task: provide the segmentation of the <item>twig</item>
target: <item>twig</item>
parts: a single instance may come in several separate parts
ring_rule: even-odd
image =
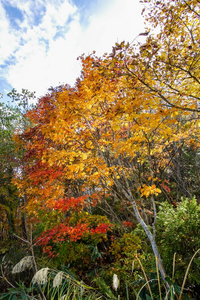
[[[1,270],[2,276],[0,276],[0,278],[1,278],[5,281],[13,288],[15,288],[15,286],[8,280],[4,274],[3,269],[1,264]]]

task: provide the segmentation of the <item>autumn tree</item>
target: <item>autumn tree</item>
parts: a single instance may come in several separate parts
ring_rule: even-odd
[[[166,277],[162,261],[157,248],[155,226],[157,214],[156,202],[166,199],[174,204],[178,200],[170,191],[169,182],[172,178],[171,173],[178,174],[174,179],[174,184],[180,188],[185,182],[180,170],[179,154],[185,149],[197,152],[199,145],[198,108],[199,94],[199,26],[197,1],[187,1],[182,2],[173,0],[162,3],[158,1],[145,1],[150,7],[148,18],[154,28],[158,23],[160,31],[156,36],[150,33],[143,45],[116,44],[112,53],[101,58],[92,55],[80,58],[82,63],[82,74],[73,88],[66,86],[57,88],[44,97],[40,99],[36,108],[28,112],[27,116],[34,125],[15,138],[20,146],[28,148],[24,158],[24,176],[18,175],[17,182],[22,194],[26,193],[27,199],[27,210],[38,217],[52,210],[59,199],[89,195],[87,205],[89,205],[94,193],[99,195],[101,200],[109,195],[134,212],[134,216],[143,228],[150,242],[159,266],[162,277]],[[185,188],[188,195],[193,193],[189,185]],[[181,182],[176,181],[177,177]]]
[[[139,53],[127,60],[124,55],[124,62],[128,71],[130,76],[136,77],[142,84],[143,88],[153,95],[157,97],[168,107],[174,107],[183,111],[199,112],[199,83],[199,56],[200,54],[198,45],[200,36],[199,31],[199,20],[200,12],[199,1],[195,0],[179,1],[181,0],[165,1],[143,0],[144,7],[143,12],[150,27],[148,31],[149,34],[145,43],[140,45]],[[197,117],[194,113],[191,117]],[[127,52],[124,48],[124,54]]]

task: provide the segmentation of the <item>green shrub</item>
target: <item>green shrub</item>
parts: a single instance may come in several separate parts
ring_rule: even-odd
[[[180,283],[183,279],[183,277],[188,264],[195,251],[200,248],[200,238],[199,234],[200,230],[200,208],[195,198],[192,199],[181,199],[181,202],[177,203],[177,207],[175,207],[166,202],[161,204],[157,217],[157,223],[156,227],[157,233],[157,243],[159,247],[166,269],[168,275],[171,276],[172,272],[173,264],[173,257],[176,252],[175,279]],[[192,265],[190,271],[188,279],[189,284],[200,284],[200,263],[198,255],[194,260]]]

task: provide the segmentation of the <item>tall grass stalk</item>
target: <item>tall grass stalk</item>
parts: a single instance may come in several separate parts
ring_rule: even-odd
[[[172,276],[172,280],[174,280],[175,268],[175,264],[176,254],[178,253],[174,253],[173,260],[173,265]]]
[[[137,292],[136,300],[141,299],[140,296],[140,294],[142,290],[145,286],[147,286],[151,296],[151,299],[153,299],[152,292],[149,283],[154,281],[158,281],[159,292],[159,296],[160,300],[162,300],[161,285],[160,279],[159,272],[157,257],[156,258],[156,265],[157,279],[148,280],[144,269],[141,262],[138,257],[137,259],[140,265],[144,275],[146,282],[140,289],[138,293]],[[183,292],[188,275],[191,265],[196,255],[199,253],[200,249],[198,249],[194,254],[191,259],[189,263],[186,271],[185,274],[182,285],[181,290],[179,295],[178,300],[181,300],[182,298]],[[170,295],[170,300],[174,300],[174,297],[176,294],[175,290],[174,285],[169,286],[167,289],[165,285],[164,285],[166,292],[164,298],[164,300],[168,300]],[[174,280],[175,268],[175,262],[176,254],[175,252],[173,259],[173,263],[172,280]]]
[[[174,286],[170,286],[169,290],[167,291],[165,296],[164,300],[169,300],[168,295],[169,297],[170,292],[171,293],[170,298],[170,300],[174,300],[175,290],[174,291]]]
[[[143,273],[146,281],[145,285],[147,285],[148,289],[152,299],[153,299],[153,295],[149,284],[149,281],[146,274],[142,264],[139,258],[137,257],[136,257],[139,263]]]
[[[181,289],[181,290],[178,300],[181,300],[183,291],[187,278],[191,264],[193,260],[197,254],[200,250],[199,248],[194,254],[191,259],[188,265],[185,275]]]
[[[129,292],[127,282],[126,283],[126,299],[129,300]]]
[[[159,290],[160,300],[162,300],[161,289],[160,278],[159,274],[159,270],[158,266],[157,255],[156,258],[156,269],[157,273],[158,283]]]
[[[153,279],[149,280],[142,286],[137,294],[136,300],[140,299],[140,294],[142,290],[145,286],[149,286],[149,283],[154,281],[158,281],[158,279]],[[153,299],[153,296],[151,292],[151,299]]]
[[[73,278],[68,274],[64,272],[59,272],[55,270],[51,269],[53,270],[49,270],[48,275],[49,273],[48,279],[44,285],[43,288],[43,292],[47,295],[48,299],[52,299],[50,300],[57,299],[64,299],[66,300],[71,299],[69,300],[75,299],[80,300],[97,299],[101,299],[101,297],[97,296],[97,293],[95,289]],[[56,285],[54,279],[52,284],[52,276],[56,276],[54,278],[60,273],[62,273],[62,278],[59,279]]]

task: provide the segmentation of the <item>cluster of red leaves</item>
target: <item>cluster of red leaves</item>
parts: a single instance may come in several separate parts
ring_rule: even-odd
[[[49,242],[56,243],[64,241],[66,236],[68,236],[71,241],[76,241],[82,238],[83,234],[89,231],[89,224],[87,223],[79,223],[75,226],[74,227],[66,225],[67,224],[63,223],[58,226],[56,226],[49,230],[45,231],[41,234],[37,240],[38,244],[42,246],[44,246],[48,244]]]
[[[77,197],[76,198],[72,197],[70,198],[66,197],[56,200],[54,207],[55,210],[59,210],[64,213],[70,210],[73,210],[78,212],[82,210],[84,207],[91,206],[96,206],[100,200],[100,196],[94,193],[95,194],[90,195],[90,196],[88,195]]]
[[[126,227],[132,227],[133,225],[133,223],[129,221],[123,221],[123,225]]]
[[[90,231],[91,234],[102,234],[107,233],[107,231],[113,226],[110,224],[100,223],[94,230],[93,227]]]
[[[29,174],[29,178],[31,179],[32,183],[36,185],[40,183],[42,179],[43,183],[45,181],[52,181],[58,178],[62,175],[63,171],[62,167],[58,168],[59,167],[56,167],[56,171],[54,167],[50,167],[46,164],[41,162],[42,161],[38,161],[30,168],[26,170]]]
[[[161,183],[162,188],[164,189],[167,193],[170,193],[171,191],[170,188],[166,184],[169,184],[169,182],[167,180],[164,180],[164,182],[163,183]],[[165,184],[165,183],[167,183]]]
[[[63,223],[58,226],[56,226],[49,230],[45,231],[37,238],[36,242],[38,245],[43,247],[43,252],[48,254],[50,258],[51,257],[55,257],[56,256],[52,249],[53,244],[63,242],[69,239],[72,242],[76,242],[76,241],[81,239],[85,233],[92,235],[96,235],[95,234],[99,235],[107,233],[107,232],[112,226],[112,224],[107,224],[101,223],[95,228],[91,228],[90,230],[90,224],[86,222],[85,223],[81,222],[80,222],[75,226],[70,226]]]
[[[88,195],[84,196],[82,196],[75,198],[74,197],[68,198],[66,197],[62,199],[58,199],[55,204],[54,208],[55,210],[59,210],[63,212],[69,211],[69,209],[72,209],[78,211],[82,210],[85,205],[86,205],[85,201],[88,197]]]

